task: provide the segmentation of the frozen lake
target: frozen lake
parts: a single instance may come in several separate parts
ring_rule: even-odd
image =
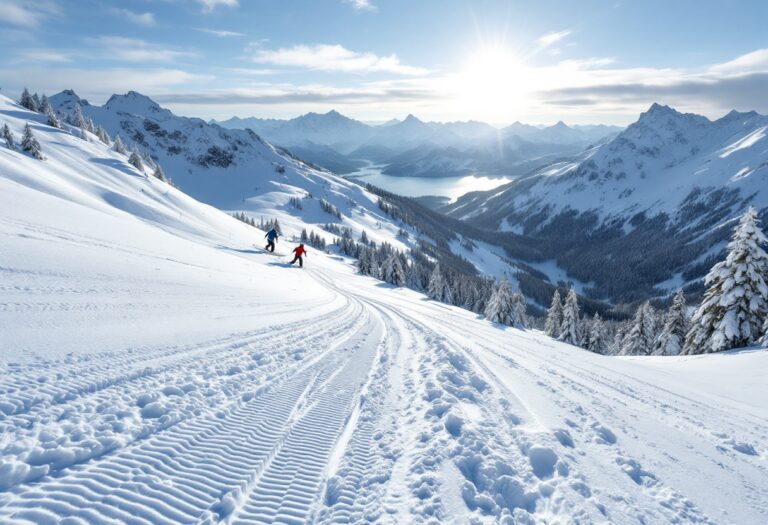
[[[453,201],[468,192],[489,190],[512,181],[514,179],[507,177],[491,177],[479,175],[470,175],[458,177],[447,177],[435,178],[394,176],[383,174],[382,169],[386,166],[373,164],[346,175],[349,178],[355,178],[394,193],[408,197],[437,196],[447,197]]]

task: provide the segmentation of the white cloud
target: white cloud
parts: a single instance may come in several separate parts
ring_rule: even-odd
[[[710,71],[714,73],[735,74],[740,74],[751,72],[763,72],[768,71],[768,49],[760,49],[740,56],[730,61],[724,63],[711,66]]]
[[[150,12],[140,13],[136,13],[130,10],[121,8],[113,8],[112,13],[120,17],[122,17],[133,23],[147,27],[152,27],[156,25],[156,22],[154,14]]]
[[[402,64],[395,54],[387,56],[379,56],[372,53],[360,53],[349,50],[340,45],[299,45],[288,48],[281,48],[274,50],[260,49],[256,47],[253,58],[254,62],[281,66],[323,71],[332,71],[354,73],[386,72],[404,75],[416,75],[428,73],[425,69]]]
[[[195,56],[194,52],[172,49],[138,39],[113,36],[99,36],[101,37],[85,39],[86,41],[98,46],[103,47],[110,58],[123,61],[132,62],[169,62],[182,58]]]
[[[548,47],[564,39],[572,33],[569,29],[557,32],[551,32],[541,36],[537,39],[537,43],[542,47]]]
[[[113,93],[123,93],[130,89],[147,94],[153,94],[165,92],[170,88],[195,82],[209,82],[213,77],[193,74],[177,69],[155,68],[113,68],[96,70],[76,68],[59,68],[53,76],[49,68],[40,68],[26,68],[0,69],[0,78],[16,78],[21,79],[30,86],[34,86],[36,91],[43,93],[55,93],[63,89],[72,88],[82,97],[104,100]],[[15,86],[7,86],[20,92],[24,86],[20,84]]]
[[[198,3],[202,4],[204,12],[209,13],[215,10],[218,6],[231,7],[238,7],[239,5],[238,0],[197,0]]]
[[[21,51],[11,62],[15,64],[22,63],[65,63],[73,61],[70,53],[59,50],[44,48],[32,48]]]
[[[345,3],[350,4],[353,8],[358,11],[374,11],[377,9],[375,5],[370,2],[370,0],[343,0]]]
[[[203,28],[198,28],[195,30],[223,38],[232,37],[243,37],[247,35],[237,32],[225,30],[218,30]]]
[[[59,12],[58,5],[52,1],[38,1],[34,2],[26,0],[0,0],[0,23],[5,23],[25,27],[37,27],[43,19],[51,15]]]

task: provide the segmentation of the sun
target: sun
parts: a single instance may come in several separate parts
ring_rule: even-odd
[[[524,106],[526,102],[526,95],[530,82],[529,73],[524,63],[510,50],[500,45],[480,47],[470,55],[457,75],[451,88],[461,109],[474,118],[492,120]]]

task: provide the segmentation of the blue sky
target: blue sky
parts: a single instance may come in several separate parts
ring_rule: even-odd
[[[383,120],[412,113],[429,120],[486,120],[500,125],[517,120],[529,122],[629,123],[654,100],[715,118],[733,108],[768,113],[768,3],[764,0],[569,1],[345,0],[132,0],[120,2],[101,0],[0,0],[0,43],[5,51],[0,66],[0,87],[13,97],[24,87],[51,94],[69,87],[98,104],[114,92],[141,91],[180,114],[218,119],[233,116],[291,117],[309,111],[325,112],[333,108],[363,120]]]

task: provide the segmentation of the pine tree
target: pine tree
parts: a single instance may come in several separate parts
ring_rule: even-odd
[[[87,132],[85,128],[81,128],[79,133],[79,137],[83,140],[87,142],[90,142]]]
[[[129,157],[128,162],[130,164],[140,171],[144,171],[144,165],[141,156],[138,151],[137,147],[134,146],[134,148]]]
[[[21,144],[23,150],[28,152],[34,157],[39,160],[43,160],[44,158],[41,151],[41,147],[39,143],[35,137],[28,122],[25,126]]]
[[[438,263],[431,274],[427,291],[427,295],[431,298],[435,300],[449,304],[452,304],[453,300],[453,295],[449,285],[444,276]]]
[[[83,115],[80,104],[75,104],[74,109],[69,118],[69,123],[81,129],[86,129],[87,126],[86,121]]]
[[[363,245],[368,245],[369,243],[369,239],[367,234],[365,230],[363,230],[361,234],[360,241]]]
[[[14,149],[14,140],[13,135],[10,129],[7,124],[4,124],[2,130],[2,137],[6,144],[9,149]]]
[[[32,97],[34,104],[35,108],[36,107],[38,112],[42,111],[41,110],[42,104],[40,99],[37,93],[33,93]]]
[[[495,285],[494,290],[488,303],[485,310],[485,317],[491,322],[503,324],[511,326],[515,323],[516,306],[513,291],[511,285],[504,276],[499,283]]]
[[[589,351],[599,354],[606,354],[608,349],[608,344],[605,325],[598,312],[596,312],[590,324],[589,331],[589,335],[586,346]]]
[[[32,111],[38,111],[38,108],[33,98],[26,87],[25,87],[20,98],[19,103],[22,107]]]
[[[522,329],[526,328],[528,324],[527,305],[524,295],[518,290],[513,295],[513,317],[512,326]]]
[[[684,354],[693,354],[717,352],[748,345],[754,342],[762,332],[762,325],[768,312],[768,256],[762,246],[766,244],[766,238],[760,229],[756,211],[751,206],[742,217],[728,246],[727,258],[713,267],[705,278],[705,282],[708,287],[700,304],[691,321],[691,327],[686,337]]]
[[[153,176],[157,179],[161,181],[166,182],[167,180],[166,178],[163,170],[159,164],[157,164],[153,173]]]
[[[560,337],[560,329],[562,322],[562,304],[560,295],[558,290],[555,289],[550,307],[547,314],[545,329],[545,333],[551,337],[556,338]]]
[[[114,142],[113,147],[112,149],[116,152],[124,155],[128,152],[127,151],[123,143],[119,134],[115,138]]]
[[[685,297],[682,289],[679,289],[674,296],[673,301],[664,319],[664,325],[659,337],[655,340],[654,351],[654,355],[677,355],[681,353],[686,335],[689,329],[686,308]]]
[[[398,286],[403,286],[405,283],[405,271],[399,258],[396,252],[392,252],[385,261],[382,268],[382,277],[385,282]]]
[[[562,313],[562,322],[560,328],[559,340],[570,344],[578,346],[581,339],[581,332],[579,310],[578,299],[574,288],[571,287],[565,301]]]
[[[654,344],[656,337],[656,323],[655,312],[649,302],[645,302],[637,309],[630,328],[623,340],[620,355],[649,355],[653,352]]]

